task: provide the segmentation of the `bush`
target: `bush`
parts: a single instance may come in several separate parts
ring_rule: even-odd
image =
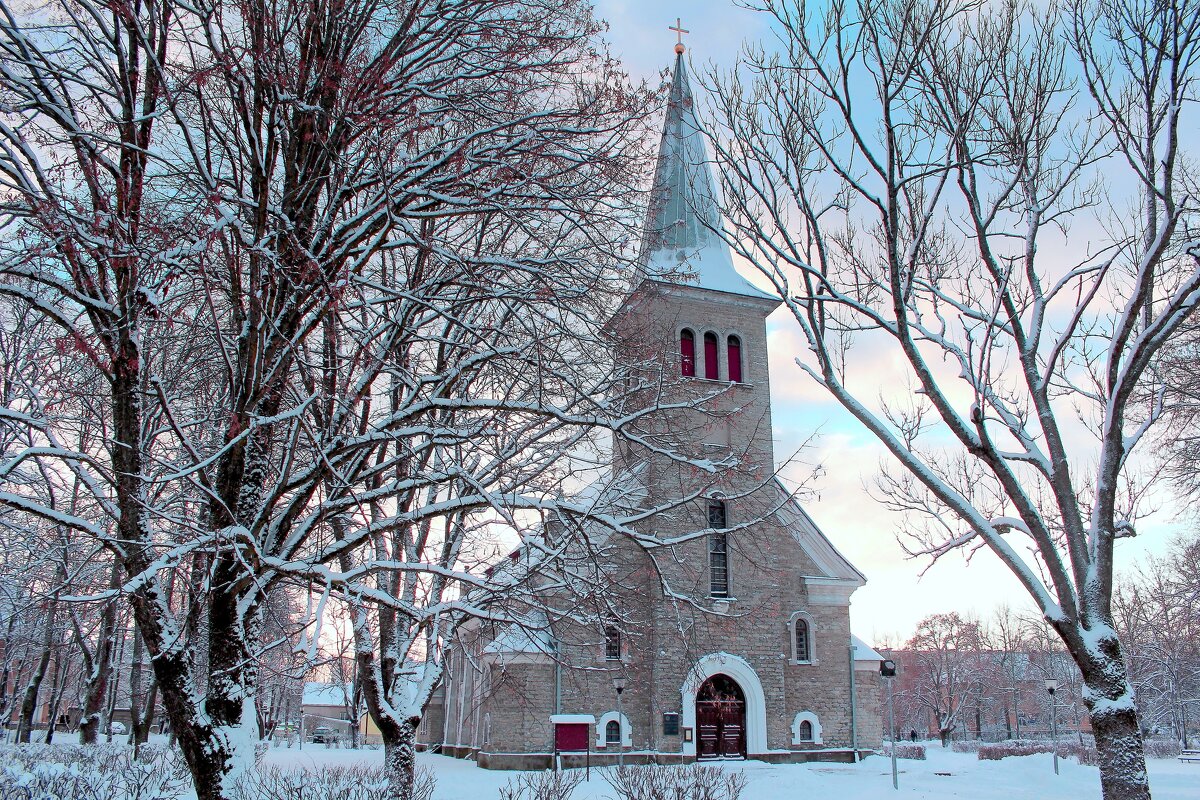
[[[327,767],[316,770],[265,768],[243,775],[233,787],[232,796],[238,800],[326,800],[331,797],[340,800],[387,800],[389,795],[386,771],[381,767],[356,766]],[[416,771],[413,800],[430,800],[436,784],[435,776],[428,768],[418,767]]]
[[[192,796],[190,775],[179,753],[167,747],[145,745],[140,748],[139,758],[134,760],[131,749],[123,745],[65,746],[22,745],[0,747],[0,800],[178,800]]]
[[[1174,758],[1180,755],[1182,751],[1179,740],[1170,739],[1168,740],[1158,739],[1144,741],[1145,751],[1146,758]]]
[[[569,800],[576,788],[581,784],[585,775],[578,770],[562,770],[557,772],[549,771],[522,773],[509,780],[506,786],[500,790],[500,800]]]
[[[953,752],[960,753],[978,753],[979,750],[985,743],[980,740],[974,739],[970,740],[956,740],[951,743],[951,748]]]
[[[896,750],[896,759],[921,760],[926,760],[926,750],[923,744],[897,742],[894,746]],[[883,751],[886,756],[890,757],[893,745],[885,742]]]
[[[1060,758],[1074,757],[1082,764],[1096,764],[1095,748],[1088,741],[1081,745],[1076,741],[1060,741],[1056,744],[1047,740],[1012,740],[993,744],[983,744],[978,749],[978,759],[983,760],[998,760],[1008,757],[1052,753],[1056,751]]]
[[[720,768],[693,764],[685,766],[671,765],[635,765],[612,768],[604,771],[604,777],[617,794],[619,800],[738,800],[746,785],[745,775],[741,771],[728,772]]]

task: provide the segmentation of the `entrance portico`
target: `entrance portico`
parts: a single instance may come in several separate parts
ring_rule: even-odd
[[[714,653],[700,658],[692,668],[681,689],[682,726],[696,732],[691,742],[683,741],[683,755],[706,757],[743,757],[767,753],[765,696],[759,676],[745,659],[728,653]],[[706,735],[704,753],[698,746]]]

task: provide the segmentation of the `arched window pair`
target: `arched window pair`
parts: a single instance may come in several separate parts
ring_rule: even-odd
[[[806,614],[799,612],[792,617],[791,625],[793,656],[792,663],[810,663],[814,662],[813,641],[813,632],[811,621]]]
[[[703,335],[703,377],[712,380],[720,380],[719,343],[717,335],[710,331]],[[697,373],[695,333],[686,327],[680,334],[681,374],[686,377],[695,377]],[[726,344],[726,361],[728,369],[728,381],[739,383],[743,381],[741,342],[737,336],[729,335]]]

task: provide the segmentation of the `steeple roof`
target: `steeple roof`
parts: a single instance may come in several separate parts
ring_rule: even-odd
[[[705,135],[696,116],[682,49],[678,47],[662,137],[656,166],[639,262],[645,279],[690,286],[761,299],[779,299],[755,287],[735,271],[729,246],[713,231],[720,225],[720,211],[705,143]]]

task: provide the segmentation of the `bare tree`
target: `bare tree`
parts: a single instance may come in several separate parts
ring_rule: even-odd
[[[1078,0],[1040,10],[1015,2],[985,8],[954,0],[840,0],[821,12],[782,0],[758,4],[782,32],[780,52],[749,51],[741,73],[718,81],[718,103],[727,129],[715,144],[725,180],[729,241],[772,282],[799,325],[809,351],[801,366],[884,445],[899,468],[885,473],[878,488],[886,502],[926,522],[908,541],[911,552],[936,559],[955,550],[989,548],[1021,582],[1080,668],[1100,756],[1101,780],[1105,798],[1149,798],[1136,711],[1110,603],[1117,541],[1135,532],[1137,493],[1129,461],[1138,443],[1163,412],[1165,397],[1155,373],[1156,358],[1200,299],[1200,257],[1185,149],[1195,122],[1195,61],[1200,50],[1200,4]],[[905,373],[878,398],[874,376],[862,374],[866,350],[890,355]]]
[[[947,745],[951,737],[978,702],[985,677],[983,666],[982,639],[979,624],[965,619],[955,612],[927,617],[919,623],[913,637],[905,644],[906,700],[917,716],[926,715],[936,724],[943,747]]]
[[[1200,696],[1200,571],[1200,538],[1178,538],[1168,556],[1151,558],[1121,578],[1114,599],[1118,629],[1126,646],[1126,657],[1131,681],[1136,689],[1140,720],[1145,730],[1168,729],[1180,741],[1186,740],[1184,727],[1189,711],[1184,702]]]
[[[4,466],[40,465],[59,483],[76,481],[88,498],[73,514],[55,508],[27,486],[7,483],[0,499],[8,507],[76,530],[113,554],[121,568],[120,588],[94,597],[128,596],[168,714],[201,798],[222,798],[233,777],[253,761],[263,606],[274,586],[318,581],[361,598],[385,569],[403,573],[403,547],[346,576],[328,566],[427,523],[490,509],[509,521],[514,511],[539,513],[538,496],[514,494],[522,451],[511,449],[528,415],[565,434],[530,460],[526,475],[553,472],[547,457],[596,424],[603,385],[568,367],[555,383],[538,379],[550,341],[566,338],[568,321],[596,311],[616,263],[638,176],[637,121],[648,97],[632,89],[594,43],[598,27],[585,4],[541,0],[203,4],[61,1],[49,17],[0,5],[0,74],[9,124],[0,133],[1,222],[9,235],[0,258],[0,291],[59,330],[65,357],[89,380],[61,387],[73,405],[30,385],[24,412],[4,419],[28,441]],[[413,641],[442,641],[425,615],[404,619]],[[497,358],[520,366],[525,372],[488,371],[471,393],[460,388]],[[407,608],[403,592],[366,595],[373,606]],[[381,695],[399,690],[388,643]],[[71,446],[88,420],[104,433],[101,441]],[[415,711],[393,720],[385,703],[374,710],[409,731]],[[440,488],[454,484],[452,506],[437,507]],[[487,449],[492,423],[500,425],[501,449]],[[173,577],[188,570],[188,603]],[[412,791],[402,772],[394,791]]]

